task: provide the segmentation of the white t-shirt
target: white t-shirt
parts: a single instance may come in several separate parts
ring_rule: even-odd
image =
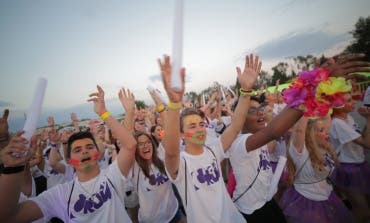
[[[274,150],[270,153],[269,154],[269,160],[272,162],[278,162],[280,156],[286,157],[286,141],[281,136],[279,140],[276,140],[276,142]]]
[[[292,142],[290,145],[289,153],[292,159],[295,166],[296,171],[296,175],[294,181],[294,188],[303,196],[311,200],[320,201],[327,200],[329,196],[333,189],[331,185],[327,183],[326,179],[330,174],[334,167],[334,162],[324,151],[322,156],[325,156],[326,164],[325,170],[318,172],[313,169],[311,162],[309,158],[309,154],[305,146],[302,151],[302,153],[298,153]]]
[[[32,188],[31,195],[27,197],[27,196],[23,194],[23,192],[20,193],[20,195],[18,203],[21,203],[31,198],[36,197],[36,187],[33,177],[31,177]],[[32,221],[32,223],[42,223],[46,222],[45,220],[41,218],[42,219],[35,220],[37,221]]]
[[[47,179],[47,189],[49,189],[55,186],[55,185],[62,184],[69,181],[70,179],[71,178],[67,178],[67,168],[66,169],[65,167],[66,172],[65,174],[55,171],[50,165],[48,160],[45,160],[45,162],[44,173]],[[67,164],[62,160],[61,162],[67,167]]]
[[[186,210],[188,222],[199,222],[203,223],[212,222],[245,222],[245,220],[233,204],[229,195],[228,194],[222,177],[220,163],[224,156],[222,145],[219,139],[217,144],[208,145],[210,149],[204,147],[202,155],[191,155],[184,151],[180,153],[180,158],[178,174],[176,179],[171,178],[168,172],[167,173],[170,179],[176,186],[179,192]],[[214,153],[214,155],[211,153],[210,148]],[[185,159],[186,161],[186,172],[185,169]]]
[[[108,167],[109,165],[109,159],[110,157],[108,149],[106,149],[105,148],[104,153],[101,158],[100,158],[98,162],[100,169],[104,169]]]
[[[139,222],[146,223],[165,223],[170,221],[175,215],[178,209],[178,203],[173,191],[171,183],[167,175],[162,173],[152,164],[150,169],[150,179],[145,176],[142,170],[135,161],[135,165],[132,171],[134,171],[134,175],[130,174],[132,177],[133,184],[138,195],[140,208],[139,209],[138,216]]]
[[[119,169],[117,162],[115,161],[108,168],[101,170],[98,176],[86,182],[81,183],[75,177],[75,180],[54,187],[44,192],[37,197],[31,199],[40,207],[40,208],[46,221],[53,217],[57,217],[66,222],[87,222],[91,223],[110,222],[132,222],[125,209],[123,202],[125,183],[127,181]],[[68,206],[69,196],[70,197],[69,208]]]
[[[330,140],[337,154],[339,153],[338,160],[343,163],[361,163],[365,161],[365,157],[363,147],[353,142],[353,140],[362,136],[357,132],[355,130],[355,123],[352,117],[348,115],[346,120],[335,118],[332,121],[330,128]]]
[[[272,177],[273,175],[272,170],[268,156],[268,150],[266,145],[263,146],[253,151],[247,152],[245,145],[247,138],[253,134],[239,134],[232,144],[229,150],[230,160],[234,173],[236,181],[236,187],[233,196],[233,200],[237,199],[252,183],[255,178],[257,178],[250,189],[235,202],[236,207],[242,212],[246,214],[251,214],[256,210],[262,207],[269,199],[269,193]],[[275,194],[278,188],[275,188],[273,194]]]

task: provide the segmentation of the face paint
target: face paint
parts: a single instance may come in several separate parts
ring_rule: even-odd
[[[185,133],[185,137],[190,138],[190,141],[195,144],[200,145],[204,145],[206,137],[205,138],[205,133],[203,131],[199,131],[194,133],[187,132]]]
[[[91,168],[91,165],[90,164],[86,164],[84,168],[86,169],[86,170]]]
[[[164,130],[162,130],[159,132],[159,136],[162,138],[164,138],[165,134]]]
[[[70,159],[70,163],[69,161],[70,165],[71,165],[75,168],[78,168],[80,165],[80,161],[75,159]]]
[[[189,125],[193,123],[198,123],[203,121],[203,119],[198,115],[189,115],[190,116],[186,116],[184,119],[184,123],[185,125]]]
[[[100,153],[99,152],[95,152],[93,156],[93,160],[95,160],[95,161],[99,159]]]

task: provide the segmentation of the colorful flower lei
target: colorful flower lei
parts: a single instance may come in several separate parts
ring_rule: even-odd
[[[283,97],[284,101],[288,106],[302,110],[305,117],[324,117],[330,112],[333,107],[339,107],[344,105],[345,101],[344,94],[350,91],[352,87],[350,84],[346,83],[345,79],[341,77],[329,77],[330,73],[328,69],[316,68],[314,70],[301,72],[297,78],[293,82],[283,93]]]

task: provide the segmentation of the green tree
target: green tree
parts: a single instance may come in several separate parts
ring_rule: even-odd
[[[279,62],[277,66],[272,67],[273,73],[271,83],[269,84],[274,85],[275,85],[277,80],[281,79],[280,80],[280,84],[282,84],[286,82],[289,79],[287,74],[288,68],[288,63],[284,62]]]
[[[355,30],[354,30],[350,32],[352,35],[354,39],[354,41],[345,49],[344,53],[365,53],[366,55],[365,59],[370,61],[370,16],[366,18],[360,17],[359,19],[355,25]]]

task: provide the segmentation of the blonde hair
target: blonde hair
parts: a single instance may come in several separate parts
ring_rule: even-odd
[[[336,165],[338,165],[337,156],[332,147],[329,141],[323,140],[318,139],[317,135],[317,121],[321,120],[323,119],[317,119],[313,120],[309,120],[307,124],[305,135],[305,145],[308,152],[310,161],[315,172],[319,172],[325,169],[325,165],[326,161],[321,151],[324,151],[332,158]],[[287,152],[287,168],[288,172],[287,181],[289,184],[293,184],[296,172],[297,171],[293,161],[288,150]]]

